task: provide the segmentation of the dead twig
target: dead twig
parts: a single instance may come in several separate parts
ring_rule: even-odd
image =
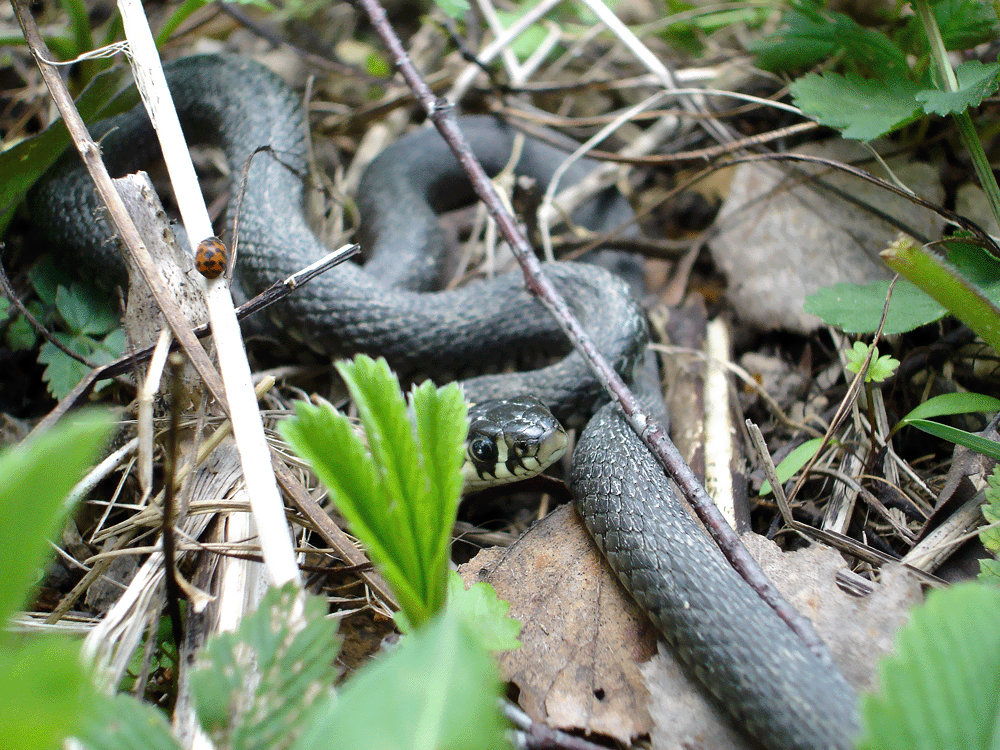
[[[477,195],[484,204],[513,251],[523,271],[527,287],[553,315],[596,376],[619,405],[632,427],[677,484],[734,568],[811,649],[822,649],[821,642],[808,620],[797,613],[780,595],[726,522],[661,425],[648,414],[569,311],[567,304],[541,270],[540,263],[520,231],[514,218],[509,214],[461,132],[448,102],[435,96],[416,70],[378,0],[358,0],[387,49],[395,65],[467,173]]]

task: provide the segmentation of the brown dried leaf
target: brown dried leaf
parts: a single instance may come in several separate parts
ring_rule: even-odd
[[[512,547],[486,549],[459,570],[467,585],[485,580],[495,587],[499,596],[511,603],[510,616],[522,621],[521,650],[502,653],[500,660],[504,676],[519,687],[521,705],[531,718],[556,728],[606,735],[625,743],[650,731],[651,724],[647,706],[648,697],[639,666],[655,652],[655,630],[611,573],[587,533],[575,509],[564,505],[530,528]]]

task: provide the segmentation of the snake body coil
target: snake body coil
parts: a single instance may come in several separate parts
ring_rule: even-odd
[[[427,291],[440,274],[441,233],[434,212],[468,203],[473,194],[455,159],[434,131],[421,131],[388,148],[368,169],[359,192],[363,244],[371,256],[365,267],[337,267],[300,290],[276,310],[280,324],[334,355],[364,352],[383,355],[401,372],[453,372],[457,363],[475,367],[500,365],[525,348],[569,353],[556,364],[526,373],[478,376],[465,381],[466,392],[475,400],[531,393],[549,405],[556,417],[571,424],[585,422],[605,398],[598,384],[542,306],[524,290],[518,273],[444,292]],[[698,528],[647,451],[610,404],[590,419],[574,455],[572,486],[585,522],[615,571],[685,663],[732,714],[768,748],[849,748],[857,727],[853,692],[828,659],[812,655],[765,604],[754,595]],[[297,97],[279,78],[251,61],[230,57],[192,57],[168,65],[167,75],[182,122],[191,141],[213,143],[225,151],[235,188],[244,162],[258,146],[270,146],[276,154],[255,156],[249,175],[241,216],[238,279],[244,290],[257,291],[327,253],[307,224],[303,208],[307,126]],[[553,263],[544,267],[598,346],[625,378],[630,377],[647,344],[645,322],[625,283],[605,269],[582,263]],[[86,173],[77,165],[64,165],[32,195],[32,210],[55,246],[103,269],[120,267]],[[138,168],[155,155],[155,140],[143,113],[134,111],[95,126],[109,167],[115,175]],[[513,132],[491,118],[463,118],[461,126],[489,173],[503,169],[511,152]],[[614,226],[629,216],[629,207],[619,195],[605,195],[573,217],[592,229]],[[564,155],[544,144],[528,140],[517,170],[546,184]],[[591,167],[579,163],[566,177],[577,180]]]

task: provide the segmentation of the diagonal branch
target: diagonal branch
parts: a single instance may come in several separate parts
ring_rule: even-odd
[[[800,615],[782,598],[720,513],[661,425],[644,410],[634,395],[599,351],[570,311],[565,301],[541,270],[541,265],[511,214],[507,211],[458,126],[449,102],[435,96],[413,65],[378,0],[357,0],[388,50],[396,67],[467,173],[476,193],[491,215],[521,265],[527,287],[553,315],[576,349],[581,353],[596,376],[619,405],[633,429],[680,488],[731,564],[754,589],[811,649],[822,649],[821,643],[808,620]]]

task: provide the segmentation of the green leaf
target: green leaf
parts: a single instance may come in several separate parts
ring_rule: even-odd
[[[398,382],[385,361],[360,355],[351,362],[337,364],[356,405],[367,439],[367,450],[346,418],[329,408],[296,403],[296,417],[280,424],[280,431],[296,452],[309,462],[320,479],[328,487],[332,499],[395,591],[406,621],[417,627],[445,605],[448,539],[457,513],[460,487],[458,469],[467,429],[465,405],[459,390],[453,386],[437,389],[428,383],[415,390],[412,403],[414,415],[412,422]]]
[[[461,20],[468,11],[470,6],[468,0],[434,0],[434,4],[448,17],[457,20]]]
[[[63,638],[44,636],[13,644],[9,637],[0,642],[0,722],[0,746],[7,750],[61,749],[67,736],[90,712],[96,696],[84,669],[77,644]],[[29,507],[22,517],[25,521],[31,520],[34,509]],[[23,550],[24,544],[19,540],[3,539],[20,545]],[[3,506],[5,516],[9,515],[8,506]],[[0,573],[5,578],[8,571],[4,568]],[[8,550],[0,550],[1,557]]]
[[[341,689],[337,697],[318,709],[308,721],[302,735],[293,746],[293,750],[325,750],[329,748],[350,748],[354,750],[437,750],[491,750],[509,747],[504,735],[505,724],[499,710],[502,686],[490,655],[460,617],[447,609],[437,617],[403,639],[394,651],[358,671]]]
[[[994,41],[998,31],[998,20],[993,7],[988,3],[977,0],[937,0],[931,7],[946,49],[950,51],[968,49],[987,42]],[[918,17],[914,15],[909,20],[919,28],[919,34],[924,35]]]
[[[37,335],[32,327],[24,316],[18,315],[7,327],[5,334],[5,340],[8,346],[14,351],[29,351],[34,348],[37,342]]]
[[[6,450],[0,456],[0,605],[0,623],[6,622],[13,612],[27,603],[29,590],[49,554],[48,540],[54,535],[69,510],[64,504],[66,496],[92,462],[111,430],[112,417],[104,412],[83,412],[67,418],[45,433]]]
[[[521,629],[521,622],[507,616],[510,604],[498,597],[494,588],[486,582],[476,583],[467,589],[458,572],[450,571],[448,581],[448,601],[447,608],[461,618],[486,649],[492,651],[513,650],[521,647],[518,637]]]
[[[935,417],[958,414],[994,412],[1000,410],[1000,399],[988,395],[975,393],[946,393],[931,398],[920,404],[904,416],[899,422],[905,423],[915,419],[927,419]]]
[[[101,696],[83,723],[83,729],[75,735],[86,750],[133,750],[138,747],[147,750],[180,750],[181,745],[172,734],[171,727],[163,711],[130,695],[119,694],[114,696]]]
[[[905,78],[907,66],[903,51],[882,32],[861,26],[847,15],[837,12],[821,12],[815,3],[799,2],[782,17],[782,26],[773,34],[751,44],[749,49],[756,57],[757,64],[766,70],[787,71],[808,67],[839,55],[851,69],[869,74],[882,74],[887,72]]]
[[[979,538],[984,547],[995,557],[1000,556],[1000,466],[995,466],[992,473],[988,478],[988,487],[985,493],[985,501],[981,508],[985,524],[979,531]],[[981,564],[980,580],[994,578],[999,569],[1000,561],[983,558]]]
[[[929,592],[926,603],[912,611],[910,621],[898,632],[894,654],[882,660],[879,666],[879,693],[864,696],[862,703],[864,730],[858,746],[861,750],[939,750],[944,747],[974,750],[998,747],[997,728],[1000,724],[1000,611],[1000,589],[973,583],[966,583]]]
[[[794,102],[805,114],[821,124],[841,130],[842,137],[860,140],[872,140],[904,126],[919,117],[921,111],[914,97],[919,89],[917,85],[902,77],[864,78],[851,72],[845,75],[828,72],[823,74],[812,73],[798,79],[789,86]]]
[[[1000,353],[1000,307],[987,296],[986,292],[961,273],[959,268],[941,258],[912,239],[902,235],[880,253],[880,257],[891,269],[904,276],[941,304]]]
[[[970,432],[929,420],[917,419],[909,419],[906,424],[917,428],[927,433],[978,452],[996,460],[1000,460],[1000,443],[996,442]]]
[[[899,365],[899,361],[890,355],[879,356],[877,347],[874,347],[874,352],[868,364],[868,370],[865,376],[865,382],[883,382],[891,376]],[[868,352],[872,347],[862,342],[858,341],[853,344],[852,349],[846,352],[846,357],[848,361],[847,368],[850,372],[858,373],[868,357]]]
[[[806,297],[804,308],[806,312],[821,317],[826,324],[838,327],[848,333],[872,333],[878,328],[889,287],[889,281],[877,281],[864,285],[841,283],[819,289]],[[897,282],[894,288],[883,333],[887,335],[906,332],[940,319],[946,313],[945,308],[909,282],[903,280]]]
[[[56,308],[71,332],[85,334],[89,336],[98,336],[106,334],[118,325],[119,321],[118,313],[109,296],[86,284],[75,282],[68,288],[60,286],[57,290],[55,300]]]
[[[71,357],[47,340],[39,349],[38,362],[46,366],[42,376],[47,385],[48,389],[54,398],[61,400],[76,386],[89,371],[87,365]],[[71,350],[85,357],[90,355],[96,342],[85,336],[76,337],[56,332],[55,338]]]
[[[20,142],[0,154],[0,174],[4,175],[0,183],[0,238],[4,235],[16,208],[27,192],[59,157],[70,143],[69,135],[61,119],[57,120],[42,133]],[[88,85],[76,102],[81,115],[89,122],[101,116],[113,113],[107,105],[123,81],[130,80],[128,65],[97,75]]]
[[[291,583],[282,588],[269,590],[256,611],[243,619],[235,632],[216,635],[207,642],[190,680],[199,721],[217,747],[266,750],[289,747],[305,726],[304,719],[314,707],[329,696],[337,675],[335,661],[339,648],[335,622],[326,618],[327,606],[324,599],[307,595]],[[289,614],[302,603],[302,619]]]
[[[995,559],[983,558],[979,560],[980,566],[980,571],[978,576],[978,580],[994,586],[1000,586],[1000,561]]]
[[[787,481],[808,463],[817,452],[822,444],[822,438],[815,438],[803,442],[791,451],[776,467],[776,472],[782,484]],[[764,481],[759,493],[761,497],[768,495],[773,491],[769,481]]]
[[[986,64],[976,60],[970,60],[961,64],[955,71],[959,87],[957,91],[945,91],[938,89],[925,89],[915,94],[916,100],[923,103],[925,113],[945,116],[979,106],[983,99],[997,90],[1000,63],[994,62]]]

